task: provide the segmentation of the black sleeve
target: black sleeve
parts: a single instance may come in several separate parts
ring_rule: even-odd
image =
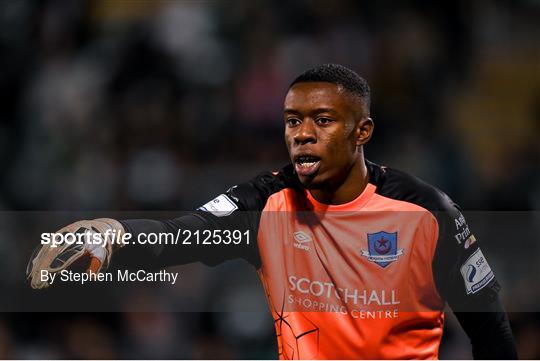
[[[500,299],[497,297],[494,301],[484,306],[484,312],[454,312],[457,318],[466,333],[469,337],[471,342],[474,359],[517,359],[518,357],[514,340],[508,318]]]
[[[517,354],[508,318],[498,294],[500,286],[490,266],[465,218],[457,205],[448,198],[445,194],[441,193],[440,205],[439,210],[435,212],[439,228],[439,234],[433,264],[434,277],[439,294],[445,299],[455,314],[461,325],[469,337],[473,348],[473,355],[475,359],[517,359]]]
[[[175,236],[180,232],[179,241],[175,244],[170,243],[154,244],[130,244],[119,250],[115,256],[114,261],[115,265],[125,268],[141,268],[156,269],[170,266],[190,263],[199,261],[208,265],[213,266],[229,259],[242,258],[257,266],[258,256],[256,242],[257,229],[249,221],[249,212],[243,211],[237,211],[230,215],[219,217],[204,211],[195,211],[171,220],[161,220],[137,219],[120,221],[127,233],[132,233],[132,239],[136,239],[140,233],[171,234]],[[241,243],[237,244],[205,244],[197,243],[197,237],[202,242],[206,236],[204,232],[213,232],[214,230],[234,232],[240,232]],[[216,198],[223,202],[227,199],[225,193]],[[200,233],[195,236],[196,230]],[[188,239],[188,233],[192,234]]]
[[[492,303],[498,296],[500,286],[485,256],[479,246],[479,242],[476,238],[459,208],[448,196],[441,192],[438,209],[434,213],[437,219],[439,231],[433,263],[433,273],[438,292],[454,311],[474,311],[483,310],[483,306]]]
[[[124,227],[127,233],[131,233],[132,239],[136,239],[140,233],[168,233],[175,234],[179,231],[212,231],[217,230],[240,231],[243,235],[249,231],[249,245],[246,236],[242,236],[242,243],[237,245],[220,243],[208,245],[198,244],[194,241],[189,244],[161,244],[152,245],[130,244],[115,252],[113,262],[116,266],[127,268],[158,268],[189,263],[198,261],[213,266],[230,259],[241,258],[246,260],[258,269],[260,262],[257,245],[257,237],[260,215],[270,195],[286,187],[289,182],[284,169],[280,172],[274,174],[269,172],[261,174],[250,181],[233,187],[218,196],[194,211],[172,220],[151,220],[147,219],[125,220],[120,221]]]

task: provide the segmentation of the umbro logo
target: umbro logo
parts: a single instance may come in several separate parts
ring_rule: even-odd
[[[313,241],[312,240],[311,236],[302,231],[298,231],[293,234],[295,242],[294,244],[293,244],[295,248],[301,249],[306,251],[310,251],[310,247],[305,244]]]
[[[300,231],[294,233],[294,238],[297,242],[302,244],[304,243],[311,242],[312,240],[310,236],[304,232]]]

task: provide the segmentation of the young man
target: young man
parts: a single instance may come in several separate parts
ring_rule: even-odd
[[[360,359],[437,358],[443,327],[445,302],[451,306],[471,340],[475,358],[517,358],[508,319],[498,297],[499,285],[458,207],[441,191],[405,173],[364,160],[363,146],[372,136],[373,126],[369,111],[370,93],[367,83],[353,71],[340,65],[328,64],[307,71],[293,81],[286,96],[284,109],[285,139],[292,163],[278,172],[261,174],[249,182],[235,186],[190,214],[169,221],[104,219],[78,222],[58,232],[74,232],[82,227],[100,233],[112,230],[138,235],[144,233],[208,230],[250,232],[257,240],[236,245],[217,242],[211,247],[197,243],[153,246],[128,245],[120,249],[115,245],[99,249],[88,246],[74,258],[63,258],[65,268],[77,257],[90,253],[94,271],[111,258],[114,263],[130,267],[158,268],[197,261],[212,265],[234,258],[244,258],[256,267],[264,287],[275,322],[280,359]],[[52,256],[45,250],[34,260],[31,275],[35,287],[47,286],[33,277],[63,255]],[[481,309],[486,312],[468,312]]]

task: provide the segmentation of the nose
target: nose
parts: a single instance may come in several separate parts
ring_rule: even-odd
[[[301,145],[309,143],[316,143],[316,131],[313,122],[310,120],[304,120],[297,129],[297,131],[294,136],[295,143]]]

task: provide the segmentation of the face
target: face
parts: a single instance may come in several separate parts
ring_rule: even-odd
[[[339,86],[331,83],[323,82],[296,83],[287,93],[284,106],[285,134],[285,139],[289,154],[299,179],[303,186],[309,189],[315,189],[339,187],[345,180],[358,160],[357,149],[370,139],[372,126],[366,127],[366,122],[373,125],[363,102]]]

